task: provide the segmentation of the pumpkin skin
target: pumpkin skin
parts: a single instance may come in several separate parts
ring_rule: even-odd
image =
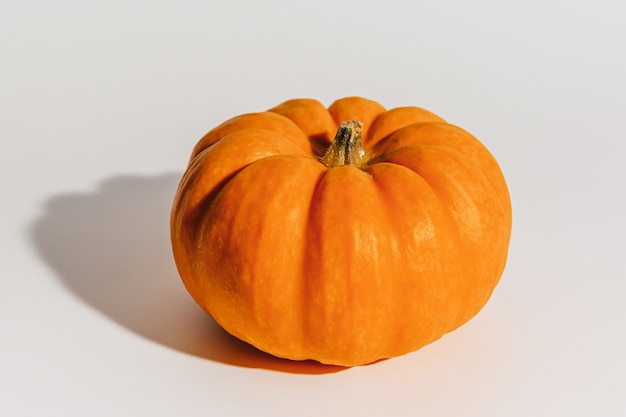
[[[311,359],[327,364],[355,366],[405,354],[431,343],[474,317],[489,299],[505,268],[511,230],[511,205],[506,183],[496,160],[482,144],[468,132],[417,106],[388,110],[374,101],[350,96],[334,102],[328,109],[314,99],[293,99],[265,112],[246,114],[230,119],[207,133],[195,147],[176,194],[171,215],[171,235],[175,261],[184,285],[194,300],[229,333],[269,354],[295,360]],[[363,147],[372,158],[361,168],[350,165],[328,166],[319,161],[332,142],[341,121],[354,119],[363,121]]]

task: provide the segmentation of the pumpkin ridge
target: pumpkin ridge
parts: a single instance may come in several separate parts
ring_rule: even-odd
[[[301,304],[302,321],[301,326],[303,330],[303,336],[302,343],[305,351],[304,355],[310,355],[311,344],[308,340],[307,335],[311,333],[311,323],[313,310],[311,308],[311,303],[315,304],[318,300],[311,300],[308,288],[310,280],[314,279],[308,263],[311,257],[310,251],[311,239],[308,238],[304,240],[301,253],[301,258],[299,261],[300,272],[304,278]],[[313,223],[313,215],[316,208],[315,203],[319,186],[328,174],[329,170],[328,168],[322,170],[316,179],[313,186],[313,192],[309,200],[307,214],[305,217],[304,229],[308,235]]]
[[[282,136],[262,130],[252,130],[238,131],[234,132],[204,150],[192,160],[178,187],[181,197],[185,197],[186,204],[197,204],[197,194],[209,192],[212,185],[218,183],[225,177],[257,160],[274,155],[285,155],[289,154],[307,156],[305,152]],[[208,161],[219,160],[224,159],[224,164],[204,163]],[[250,141],[249,137],[253,133],[257,133],[255,141]]]
[[[399,321],[389,326],[397,329],[396,338],[401,340],[405,338],[404,345],[390,345],[388,349],[394,356],[417,349],[438,339],[450,331],[457,321],[452,313],[461,307],[450,308],[454,301],[454,297],[447,298],[440,295],[444,292],[446,285],[450,286],[451,279],[445,277],[451,273],[445,268],[455,268],[462,250],[458,243],[459,234],[457,229],[449,226],[451,215],[446,208],[444,203],[430,182],[418,172],[404,165],[390,162],[382,162],[371,167],[370,172],[385,208],[385,214],[390,225],[389,232],[398,245],[398,252],[396,260],[398,267],[406,272],[403,295],[409,297],[406,281],[415,281],[415,286],[420,287],[422,262],[408,256],[407,251],[414,253],[421,253],[425,246],[433,245],[437,246],[449,245],[445,258],[435,251],[436,259],[429,257],[429,261],[444,267],[444,272],[439,271],[439,275],[431,281],[430,291],[428,285],[422,282],[424,288],[409,298],[415,303],[427,302],[431,305],[427,310],[431,311],[439,309],[438,327],[433,325],[429,332],[424,328],[421,320],[417,320],[414,328],[407,329],[407,323],[415,321],[415,313],[409,314],[405,311],[392,315]],[[391,170],[394,174],[391,178],[397,178],[400,171],[405,180],[413,179],[416,189],[424,188],[428,194],[420,194],[420,204],[415,206],[404,203],[406,190],[399,191],[394,181],[389,179]],[[412,232],[426,233],[426,238],[418,242],[403,229],[410,224],[419,225],[419,230],[412,230]],[[405,210],[405,215],[409,220],[405,223],[399,222],[397,210]],[[409,335],[411,331],[420,333],[419,339],[411,341]],[[431,294],[433,287],[437,287],[438,298]],[[396,308],[402,308],[401,304],[396,304]],[[405,248],[401,254],[399,248]],[[404,309],[411,309],[406,304]],[[422,311],[426,318],[429,316]]]
[[[455,164],[461,162],[465,168],[470,168],[474,175],[478,174],[481,177],[471,180],[481,182],[490,187],[490,185],[479,168],[459,152],[432,145],[415,145],[404,149],[424,151],[418,158],[430,163],[425,165],[419,161],[410,166],[397,162],[387,161],[404,167],[421,177],[432,191],[440,207],[440,211],[448,220],[448,224],[455,225],[449,229],[451,243],[455,243],[456,248],[455,253],[460,254],[474,252],[478,254],[478,247],[475,239],[468,240],[474,230],[463,221],[456,208],[449,203],[449,195],[451,191],[448,187],[453,186],[453,193],[462,192],[469,197],[467,201],[471,201],[474,205],[478,205],[476,199],[465,191],[465,187],[457,185],[458,181],[453,175],[442,183],[434,183],[433,179],[440,179],[437,171],[429,171],[438,164],[433,164],[433,155],[427,155],[433,152],[440,154]],[[462,294],[465,287],[459,276],[454,278],[457,282],[455,296],[451,296],[449,300],[453,300],[458,304],[454,307],[455,317],[450,323],[445,333],[449,332],[471,318],[476,312],[468,316],[468,302]],[[470,282],[475,281],[478,274],[477,265],[474,259],[470,260],[460,255],[457,263],[465,260],[464,265],[465,270],[460,274],[471,274]],[[482,218],[481,224],[488,220]],[[396,154],[402,154],[402,152],[392,152]],[[459,247],[458,242],[464,242]],[[494,197],[496,190],[492,190]]]
[[[302,163],[294,159],[303,157],[290,155],[275,155],[253,162],[237,173],[215,199],[212,211],[218,218],[222,229],[231,231],[216,248],[220,253],[220,267],[229,271],[226,275],[235,274],[232,278],[237,294],[245,293],[244,302],[240,306],[248,324],[238,330],[233,331],[234,335],[262,350],[281,356],[279,352],[288,352],[290,357],[302,356],[302,337],[292,332],[289,337],[283,329],[292,327],[299,328],[305,310],[297,311],[302,291],[303,282],[296,278],[300,273],[291,266],[299,264],[296,258],[305,259],[300,254],[290,259],[273,256],[271,246],[275,240],[287,242],[303,242],[299,248],[293,245],[283,246],[283,250],[299,254],[304,253],[304,239],[298,239],[306,234],[306,226],[299,220],[292,220],[301,226],[285,227],[291,234],[276,234],[285,218],[274,214],[277,209],[282,213],[292,213],[291,205],[297,210],[296,216],[300,219],[308,217],[308,205],[306,197],[288,198],[290,206],[283,207],[282,198],[289,193],[287,189],[315,189],[309,180],[304,180],[307,184],[304,188],[293,173],[302,171]],[[313,174],[326,169],[313,160],[307,157],[307,172]],[[266,182],[250,183],[250,179],[258,177],[261,173],[269,175],[275,180],[270,184]],[[287,273],[282,281],[273,279],[274,273]],[[229,313],[222,309],[211,312],[217,317]],[[246,197],[235,199],[241,189],[247,189]],[[254,242],[255,248],[250,251],[245,250],[247,242]],[[289,263],[275,272],[273,268],[281,262]],[[264,200],[255,208],[258,200],[255,196],[264,196]],[[253,225],[252,229],[243,226],[247,223]],[[245,258],[231,256],[238,253]],[[281,287],[276,291],[270,291],[274,287]],[[288,292],[286,287],[292,288],[293,293]],[[214,232],[202,227],[208,233]],[[232,255],[223,259],[226,253]],[[285,309],[287,303],[292,306]],[[295,277],[286,281],[289,276]]]
[[[444,151],[445,158],[454,158],[451,162],[460,169],[459,173],[471,173],[471,181],[475,187],[486,187],[484,191],[471,193],[467,184],[470,177],[465,177],[460,181],[454,176],[450,176],[451,181],[447,187],[442,184],[434,186],[429,178],[440,178],[440,171],[434,171],[427,175],[420,173],[433,188],[452,223],[456,225],[452,230],[460,236],[454,241],[463,242],[463,251],[468,254],[473,253],[473,259],[467,266],[473,274],[472,282],[477,281],[479,276],[485,276],[485,271],[481,270],[479,265],[489,265],[494,268],[501,264],[500,274],[506,260],[506,250],[503,259],[486,258],[483,252],[483,247],[488,246],[495,242],[508,242],[510,237],[509,233],[501,233],[505,230],[510,230],[510,221],[507,214],[507,210],[502,205],[498,194],[479,167],[459,152]],[[472,216],[466,217],[470,212],[464,214],[449,206],[446,200],[450,201],[451,196],[458,197],[465,196],[464,201],[473,203],[469,209],[474,209],[473,213],[480,214],[477,224],[472,224]],[[479,309],[470,309],[465,305],[461,306],[459,323],[464,323],[476,314],[488,299],[488,294],[473,294],[484,301],[483,304],[465,299],[465,304],[472,303]],[[491,216],[485,215],[481,205],[486,202],[494,202],[498,205],[496,210],[490,209]],[[427,167],[418,163],[414,166],[408,168],[416,172],[421,171]],[[419,156],[434,166],[432,156],[423,155]],[[423,147],[429,151],[442,152],[437,146]],[[481,290],[492,286],[485,284],[475,287]],[[491,227],[487,226],[497,218],[501,221]],[[496,283],[500,276],[493,271],[488,276],[497,276]],[[462,204],[462,208],[469,208]]]
[[[292,154],[313,157],[308,152],[289,139],[287,136],[264,129],[252,128],[247,128],[235,131],[225,136],[208,147],[203,149],[194,159],[205,153],[213,150],[217,147],[239,145],[239,155],[249,153],[252,149],[248,146],[253,143],[261,137],[266,141],[270,140],[274,143],[269,144],[262,149],[274,152],[273,155],[281,155]],[[264,155],[255,159],[261,159],[269,155]]]
[[[318,353],[316,360],[326,363],[341,363],[345,365],[370,362],[380,358],[381,352],[387,352],[386,329],[386,311],[393,308],[385,303],[378,303],[378,311],[364,307],[372,300],[382,301],[386,292],[369,291],[368,287],[389,289],[391,271],[386,271],[379,261],[387,258],[387,239],[383,222],[377,215],[375,223],[369,224],[363,220],[370,214],[377,213],[377,207],[383,204],[368,172],[349,165],[328,168],[320,177],[311,200],[310,212],[307,222],[307,239],[305,249],[310,267],[304,277],[307,292],[305,326],[309,335],[311,348]],[[339,358],[348,354],[353,356],[352,362]],[[315,337],[322,331],[325,338]]]
[[[367,143],[370,148],[375,148],[378,142],[388,137],[397,131],[411,124],[426,122],[441,122],[446,123],[445,120],[433,113],[422,108],[414,106],[407,106],[405,107],[399,107],[391,109],[379,115],[369,129]]]
[[[466,130],[456,125],[443,122],[425,122],[408,125],[398,130],[384,140],[377,144],[375,154],[381,155],[403,147],[397,145],[402,144],[402,137],[408,135],[419,144],[429,145],[448,148],[462,154],[480,169],[494,189],[504,208],[510,211],[510,196],[499,165],[497,161],[483,143]]]
[[[192,226],[205,212],[222,190],[225,185],[244,169],[254,162],[270,156],[283,155],[297,155],[304,158],[309,158],[300,148],[282,135],[259,129],[246,129],[234,131],[214,144],[202,150],[190,163],[178,186],[174,203],[181,208],[172,212],[171,224],[173,229],[186,234],[187,238],[176,239],[186,244],[185,253],[192,254],[195,250],[193,245],[189,246],[189,241],[196,241],[198,231]],[[244,149],[249,152],[256,152],[247,142],[247,137],[256,132],[260,133],[255,137],[263,139],[253,144],[267,153],[269,148],[264,143],[271,143],[275,146],[272,154],[259,157],[251,154],[247,159],[243,153],[236,151],[240,145],[246,145]],[[235,153],[240,162],[236,163],[224,171],[215,171],[217,166],[224,166],[204,162],[214,160],[220,156],[230,160]],[[234,153],[224,152],[231,149]]]
[[[453,147],[445,144],[429,144],[418,143],[414,144],[407,144],[393,149],[376,156],[370,160],[370,164],[374,164],[386,162],[389,163],[395,163],[386,160],[398,152],[403,152],[409,149],[414,149],[419,148],[423,149],[430,148],[439,150],[449,154],[453,154],[475,167],[477,172],[479,172],[484,179],[488,184],[493,193],[497,198],[500,208],[504,213],[507,209],[507,204],[503,201],[508,198],[508,194],[503,196],[498,188],[494,184],[494,180],[485,171],[475,159]],[[421,175],[415,171],[418,175]]]
[[[280,114],[267,111],[261,112],[247,113],[230,119],[207,132],[198,142],[195,146],[190,157],[190,161],[207,148],[217,143],[233,133],[244,130],[251,129],[262,130],[274,134],[280,134],[293,143],[299,146],[304,150],[312,153],[313,149],[311,143],[305,133],[290,119]]]
[[[337,129],[337,125],[327,109],[318,100],[312,99],[293,99],[285,102],[268,110],[268,112],[275,113],[287,118],[300,128],[307,137],[314,154],[321,156],[332,141]]]
[[[344,97],[333,102],[327,109],[331,117],[339,127],[341,122],[348,120],[360,120],[363,124],[362,140],[365,146],[368,136],[368,131],[378,117],[383,113],[387,111],[381,104],[375,101],[359,97]]]

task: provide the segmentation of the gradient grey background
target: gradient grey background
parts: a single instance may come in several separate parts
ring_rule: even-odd
[[[405,1],[123,1],[91,2],[64,0],[5,2],[0,6],[0,210],[0,414],[4,416],[483,416],[626,416],[625,245],[626,34],[624,1]],[[208,129],[237,114],[263,110],[295,97],[314,97],[326,104],[350,94],[374,99],[389,108],[406,105],[422,106],[475,134],[499,160],[510,187],[515,216],[508,267],[490,302],[476,318],[462,328],[418,352],[373,365],[345,370],[276,360],[228,337],[197,308],[178,280],[170,252],[168,218],[173,193],[193,145]]]

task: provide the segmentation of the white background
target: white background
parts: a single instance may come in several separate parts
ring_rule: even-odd
[[[0,416],[626,416],[626,279],[625,256],[626,26],[624,1],[366,1],[102,1],[4,1],[0,7]],[[389,108],[406,105],[422,106],[467,129],[483,141],[500,162],[510,187],[515,216],[508,267],[490,302],[471,323],[418,352],[372,365],[345,370],[273,359],[225,335],[188,297],[177,275],[170,252],[168,216],[173,193],[193,145],[209,129],[234,115],[266,109],[294,97],[314,97],[326,104],[349,94],[377,100]]]

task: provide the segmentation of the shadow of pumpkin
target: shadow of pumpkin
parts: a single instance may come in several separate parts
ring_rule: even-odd
[[[111,178],[101,183],[94,193],[56,195],[45,202],[45,211],[32,225],[31,233],[34,244],[45,262],[51,266],[66,287],[85,302],[122,326],[148,339],[181,352],[214,361],[236,366],[306,374],[319,374],[336,372],[346,368],[321,365],[314,361],[290,361],[271,356],[229,335],[198,307],[187,293],[177,273],[173,260],[169,237],[169,213],[180,174],[169,174],[152,177],[120,176]]]

